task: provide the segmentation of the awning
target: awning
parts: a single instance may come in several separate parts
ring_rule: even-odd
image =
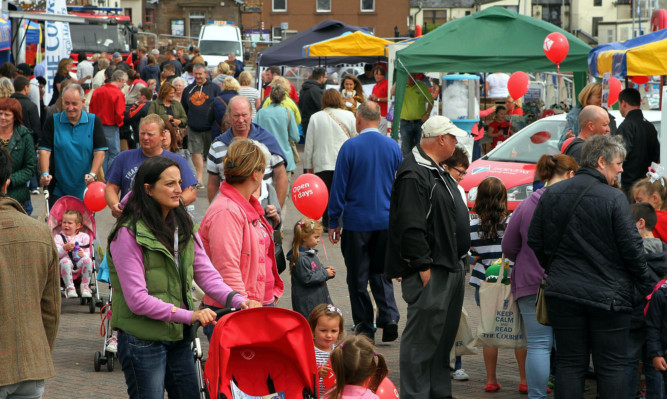
[[[11,25],[9,21],[2,18],[0,18],[0,51],[5,51],[10,49],[11,45]]]
[[[303,57],[328,57],[371,56],[384,57],[385,53],[384,49],[386,45],[390,44],[391,42],[360,31],[354,32],[347,32],[338,37],[303,46]]]
[[[609,72],[616,76],[642,76],[663,75],[667,74],[667,37],[667,29],[665,29],[625,41],[610,43],[598,46],[591,50],[588,57],[589,72],[594,76],[601,77],[604,73]]]

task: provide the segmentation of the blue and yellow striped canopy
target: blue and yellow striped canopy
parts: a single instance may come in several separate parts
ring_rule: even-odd
[[[588,57],[589,72],[594,76],[601,77],[604,73],[609,72],[614,76],[644,76],[663,75],[667,74],[667,29],[658,31],[628,40],[600,45],[591,50]]]

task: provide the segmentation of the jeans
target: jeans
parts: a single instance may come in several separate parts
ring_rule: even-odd
[[[585,376],[589,363],[589,352],[592,353],[593,362],[597,378],[598,393],[600,398],[611,399],[627,399],[627,387],[625,375],[625,369],[627,361],[627,346],[629,333],[631,314],[612,311],[549,296],[547,300],[548,317],[552,324],[558,349],[556,353],[557,364],[555,394],[555,399],[583,398]]]
[[[120,152],[120,139],[119,130],[118,126],[103,125],[103,129],[108,148],[105,157],[103,164],[103,170],[106,177],[107,172],[113,161],[117,156]]]
[[[646,392],[646,398],[653,399],[662,399],[662,386],[661,381],[662,377],[662,373],[654,368],[652,363],[652,359],[647,356],[646,349],[646,334],[644,328],[630,330],[627,348],[628,361],[626,367],[626,381],[628,388],[626,398],[634,399],[636,394],[638,381],[638,366],[640,359],[643,365],[641,370],[645,376]]]
[[[24,204],[23,207],[27,214],[28,215],[30,216],[32,213],[34,208],[33,207],[31,200],[27,200]]]
[[[44,379],[40,380],[29,380],[14,384],[2,386],[0,386],[0,399],[41,399],[44,392],[45,384]]]
[[[186,399],[199,397],[197,378],[189,338],[185,338],[179,341],[160,341],[142,340],[121,330],[118,335],[118,355],[125,377],[128,394],[131,399],[163,399],[165,387],[170,399]]]
[[[529,389],[528,394],[530,399],[547,397],[547,387],[550,371],[550,357],[553,344],[553,331],[551,327],[540,324],[536,319],[536,295],[530,295],[519,298],[517,301],[526,331],[527,343],[526,376]]]
[[[401,119],[400,122],[401,149],[403,156],[406,156],[419,142],[421,138],[422,130],[421,132],[422,122],[420,119],[416,120],[407,120]]]

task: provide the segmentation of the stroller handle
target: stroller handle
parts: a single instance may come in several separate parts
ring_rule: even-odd
[[[240,310],[241,309],[232,308],[232,301],[234,296],[239,294],[235,291],[231,291],[228,295],[225,306],[225,308],[222,308],[215,311],[216,315],[216,321],[220,317],[233,312]],[[201,321],[196,321],[191,325],[190,332],[190,338],[193,343],[197,337],[197,333],[201,325]]]

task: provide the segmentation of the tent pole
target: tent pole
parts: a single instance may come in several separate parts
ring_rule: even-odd
[[[664,75],[662,75],[660,76],[660,80],[659,105],[659,110],[662,110],[663,93],[664,81]]]

